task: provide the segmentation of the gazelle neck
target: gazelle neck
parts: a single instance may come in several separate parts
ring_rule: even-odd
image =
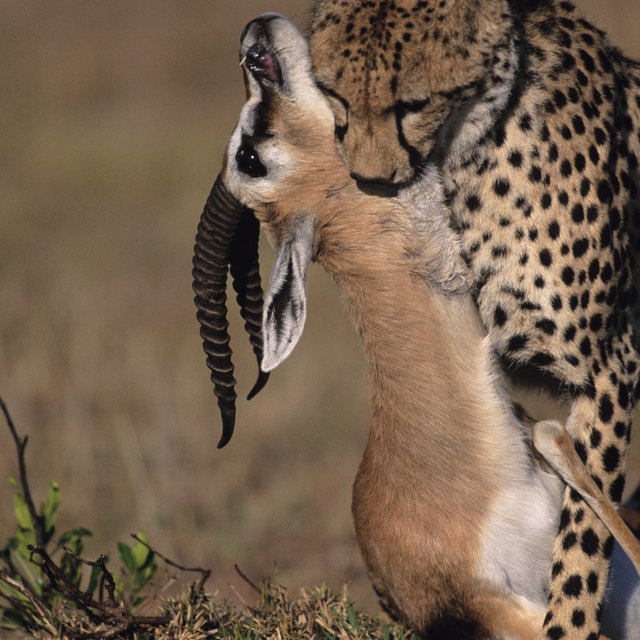
[[[362,339],[368,361],[373,390],[373,411],[378,418],[372,422],[372,437],[389,437],[389,446],[396,441],[416,452],[421,451],[441,469],[451,457],[460,458],[461,447],[467,457],[478,451],[483,457],[492,456],[485,451],[487,446],[499,447],[495,432],[511,422],[508,400],[498,392],[491,354],[470,295],[448,295],[431,291],[421,278],[400,270],[381,265],[380,273],[368,283],[356,277],[343,287],[350,314]]]
[[[352,192],[350,209],[337,205],[335,215],[320,220],[318,260],[339,284],[365,349],[372,383],[372,413],[367,445],[354,483],[352,508],[356,535],[375,586],[393,602],[401,602],[405,617],[415,621],[434,609],[429,586],[421,583],[421,576],[431,576],[437,566],[452,584],[469,576],[498,582],[504,579],[502,557],[512,569],[507,577],[521,593],[543,603],[549,552],[557,524],[553,516],[560,493],[560,483],[542,479],[539,470],[533,465],[524,429],[515,419],[502,377],[470,294],[459,271],[459,253],[440,203],[431,217],[421,203],[361,199]],[[533,558],[522,531],[528,531],[537,551]]]
[[[351,192],[351,211],[358,211],[357,215],[336,214],[327,228],[325,246],[318,259],[342,288],[350,315],[362,339],[368,362],[372,388],[372,420],[365,460],[382,456],[387,466],[393,458],[398,462],[397,477],[439,479],[437,483],[427,482],[430,492],[464,495],[469,484],[484,486],[495,476],[498,460],[504,456],[511,460],[527,461],[524,444],[514,428],[510,402],[501,390],[503,385],[485,337],[485,333],[469,293],[448,293],[431,284],[423,268],[434,270],[440,267],[427,257],[411,255],[411,230],[403,229],[408,213],[398,210],[398,204]]]

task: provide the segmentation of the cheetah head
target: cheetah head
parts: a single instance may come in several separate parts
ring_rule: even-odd
[[[496,63],[497,53],[507,40],[511,22],[506,0],[396,0],[390,1],[318,0],[312,15],[310,41],[314,71],[318,84],[330,101],[335,117],[335,131],[343,156],[355,178],[361,182],[404,184],[412,181],[425,161],[446,137],[454,135],[461,115],[473,100],[486,91],[486,80]]]

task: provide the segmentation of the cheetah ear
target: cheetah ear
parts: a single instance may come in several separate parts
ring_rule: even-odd
[[[291,236],[277,248],[277,254],[266,297],[263,314],[262,329],[264,340],[264,351],[261,365],[261,369],[267,373],[283,362],[291,353],[301,336],[306,318],[306,276],[313,249],[313,228],[307,224],[300,224],[295,227]]]

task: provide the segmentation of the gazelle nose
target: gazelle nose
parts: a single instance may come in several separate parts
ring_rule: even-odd
[[[254,19],[247,23],[243,29],[240,36],[240,43],[243,43],[250,29],[256,30],[255,38],[262,36],[267,37],[268,35],[267,24],[275,19],[282,18],[279,14],[273,13],[266,13]]]

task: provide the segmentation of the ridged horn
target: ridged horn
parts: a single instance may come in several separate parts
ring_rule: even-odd
[[[242,217],[232,246],[230,267],[233,285],[240,310],[259,368],[258,379],[246,398],[250,400],[261,391],[268,381],[269,373],[260,369],[263,353],[262,319],[264,299],[260,276],[259,263],[259,236],[260,226],[258,221],[251,211],[247,209]]]
[[[198,320],[206,358],[222,418],[222,435],[217,447],[222,448],[229,442],[234,430],[236,397],[234,371],[228,328],[226,298],[227,275],[234,240],[241,222],[250,210],[243,206],[227,190],[219,174],[207,199],[197,230],[193,261],[193,287]]]

